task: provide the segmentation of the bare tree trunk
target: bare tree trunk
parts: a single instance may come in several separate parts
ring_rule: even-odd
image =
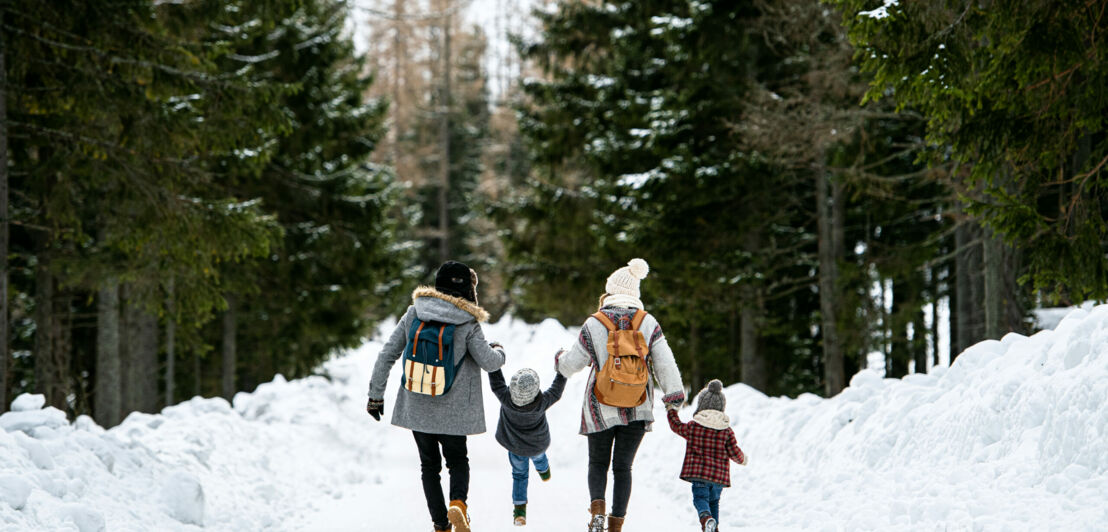
[[[965,220],[958,227],[955,234],[957,247],[955,288],[957,305],[957,349],[951,353],[951,362],[960,353],[985,337],[985,321],[982,317],[984,313],[982,245],[980,241],[981,229],[971,220]]]
[[[746,288],[740,313],[740,346],[742,378],[742,382],[761,391],[766,392],[768,385],[765,362],[759,348],[760,340],[758,332],[758,327],[764,313],[763,304],[756,290],[752,288]]]
[[[138,300],[136,290],[129,286],[124,304],[124,317],[126,322],[122,336],[125,340],[127,357],[124,390],[124,413],[137,411],[150,413],[157,411],[158,395],[158,364],[157,317],[145,310]]]
[[[957,255],[959,254],[956,250],[954,264],[948,267],[948,271],[946,283],[947,284],[949,317],[948,315],[949,331],[948,336],[946,340],[949,352],[949,358],[948,363],[952,363],[954,359],[959,352],[959,347],[958,340],[960,333],[959,327],[962,319],[959,308],[959,293],[958,284],[960,281],[960,276],[958,272],[958,262]]]
[[[1027,333],[1024,321],[1026,310],[1024,304],[1020,297],[1020,288],[1018,280],[1022,255],[1020,250],[1006,244],[1004,247],[1005,255],[1004,298],[1006,321],[1006,330],[1022,333]]]
[[[824,392],[827,397],[834,396],[845,387],[845,377],[843,359],[843,351],[838,332],[837,312],[838,252],[836,248],[834,225],[832,210],[841,206],[835,205],[829,206],[829,177],[820,164],[815,172],[818,223],[819,289],[824,375]]]
[[[174,282],[172,276],[168,281],[167,287],[166,306],[166,337],[165,342],[166,358],[165,381],[165,405],[168,406],[175,404],[175,326],[176,324]]]
[[[728,383],[732,383],[739,380],[739,364],[737,364],[737,357],[733,355],[740,352],[739,347],[739,315],[736,307],[732,303],[728,315],[728,346],[727,353],[729,354],[728,359]]]
[[[143,377],[140,381],[142,401],[141,406],[143,412],[158,412],[160,399],[158,391],[159,371],[159,326],[157,316],[144,309],[140,309],[141,372]]]
[[[927,373],[927,365],[928,329],[925,322],[923,302],[922,294],[922,290],[913,290],[914,294],[916,298],[914,303],[912,327],[913,334],[911,344],[912,354],[914,365],[914,373]]]
[[[136,410],[139,401],[137,397],[138,389],[135,384],[138,378],[133,352],[134,348],[132,337],[135,324],[130,302],[133,290],[129,283],[120,283],[119,288],[120,321],[119,328],[119,351],[121,367],[121,397],[120,420],[125,419],[128,414]]]
[[[930,290],[932,297],[932,303],[930,309],[930,322],[931,326],[930,335],[930,340],[932,367],[940,365],[939,349],[940,345],[939,325],[938,316],[938,308],[940,301],[941,283],[938,276],[939,268],[930,268]]]
[[[98,291],[97,302],[97,351],[94,413],[98,422],[105,427],[112,427],[120,423],[122,411],[120,348],[120,317],[119,284],[113,280]]]
[[[991,339],[998,339],[1005,334],[1006,310],[1004,302],[1004,285],[1005,267],[1004,246],[999,236],[994,234],[991,230],[987,230],[984,239],[984,283],[985,337]]]
[[[902,317],[905,305],[911,302],[905,282],[894,280],[892,288],[892,305],[889,313],[890,345],[889,353],[886,359],[886,378],[900,378],[908,374],[908,362],[911,358],[906,324]]]
[[[193,356],[193,373],[194,377],[193,384],[193,397],[201,397],[203,392],[202,381],[202,370],[203,370],[201,358],[198,351],[194,351]]]
[[[449,214],[449,198],[451,163],[450,129],[451,91],[451,48],[452,16],[448,15],[444,18],[443,27],[443,44],[442,57],[443,65],[442,94],[440,104],[440,110],[442,114],[440,128],[440,140],[441,144],[440,165],[441,180],[438,199],[439,216],[440,260],[444,262],[450,259]]]
[[[49,269],[50,263],[48,253],[44,251],[38,255],[38,263],[35,269],[35,309],[34,368],[35,390],[45,396],[46,404],[64,410],[66,406],[62,384],[58,377],[62,370],[56,366],[57,329],[54,314],[54,278]]]
[[[9,374],[8,369],[10,364],[9,333],[8,285],[9,281],[8,261],[9,249],[9,207],[8,150],[6,92],[7,83],[6,72],[6,39],[4,33],[2,12],[0,12],[0,413],[7,411],[9,402],[8,392],[9,388]]]
[[[407,57],[405,41],[404,5],[408,0],[394,0],[393,43],[393,51],[392,97],[389,107],[389,111],[392,116],[392,124],[388,132],[391,144],[392,165],[398,165],[401,157],[400,152],[400,139],[406,126],[406,121],[401,119],[401,111],[405,107],[401,100],[402,93],[401,80],[404,76],[405,70],[404,62]]]
[[[237,365],[236,354],[236,301],[234,295],[226,295],[228,307],[223,315],[222,326],[222,384],[221,388],[222,396],[229,401],[233,399],[236,389],[236,371]]]
[[[54,358],[53,366],[56,370],[55,379],[57,386],[55,393],[59,394],[57,400],[66,407],[57,407],[66,411],[76,412],[79,401],[79,393],[83,385],[76,377],[72,370],[73,360],[73,348],[72,335],[73,331],[72,314],[72,294],[58,288],[55,281],[55,297],[53,305],[54,314],[52,328],[55,343],[51,351]]]

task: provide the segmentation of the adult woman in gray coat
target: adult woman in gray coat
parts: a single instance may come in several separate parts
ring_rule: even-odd
[[[419,287],[413,293],[413,304],[408,308],[378,356],[369,387],[368,412],[378,421],[384,411],[384,393],[391,368],[404,353],[410,340],[410,329],[414,320],[453,325],[454,379],[449,391],[439,394],[423,394],[400,387],[392,417],[392,424],[412,431],[420,458],[424,493],[435,530],[465,532],[470,531],[466,502],[469,482],[469,468],[465,436],[485,432],[481,371],[494,372],[504,364],[505,356],[500,345],[486,343],[480,323],[488,320],[488,313],[477,304],[476,288],[478,281],[476,273],[464,264],[450,261],[441,265],[436,275],[435,287]],[[446,507],[440,481],[443,457],[450,474],[450,508]]]

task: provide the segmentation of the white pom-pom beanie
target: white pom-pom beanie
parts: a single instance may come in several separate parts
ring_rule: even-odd
[[[640,288],[640,281],[649,274],[649,264],[641,258],[634,258],[628,262],[627,266],[618,269],[607,278],[605,290],[609,296],[605,298],[605,305],[612,304],[642,308]]]

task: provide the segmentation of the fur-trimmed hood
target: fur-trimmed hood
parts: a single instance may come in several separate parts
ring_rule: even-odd
[[[470,316],[478,322],[486,322],[489,318],[489,313],[479,306],[465,299],[443,293],[430,286],[420,286],[413,291],[412,300],[421,319],[435,320],[443,322],[462,323],[469,320]]]
[[[730,421],[727,415],[721,411],[706,409],[694,415],[693,420],[696,423],[709,429],[720,430],[726,429],[730,427]]]

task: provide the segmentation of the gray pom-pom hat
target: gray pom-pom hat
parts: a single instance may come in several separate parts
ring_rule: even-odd
[[[724,412],[726,407],[726,399],[723,394],[723,386],[721,381],[717,379],[713,379],[697,396],[697,403],[694,415],[699,413],[704,410],[714,410]]]
[[[512,402],[517,406],[525,406],[531,403],[539,393],[540,383],[538,374],[532,369],[528,368],[524,368],[515,373],[511,378],[509,386]]]

